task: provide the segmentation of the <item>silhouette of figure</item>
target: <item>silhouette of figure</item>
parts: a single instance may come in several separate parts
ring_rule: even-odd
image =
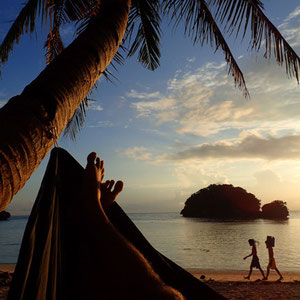
[[[123,182],[119,181],[114,186],[114,181],[107,181],[103,183],[104,171],[104,163],[94,151],[88,155],[86,168],[84,172],[83,185],[83,198],[81,210],[85,217],[88,221],[86,225],[88,238],[86,242],[93,253],[97,253],[93,259],[94,270],[91,270],[86,285],[87,295],[85,299],[95,299],[95,295],[99,294],[99,284],[97,284],[97,280],[101,279],[104,283],[102,290],[102,299],[154,299],[183,300],[184,298],[180,292],[169,286],[164,283],[143,255],[128,241],[123,237],[110,221],[105,211],[116,199],[118,195],[123,189]],[[115,277],[114,272],[123,278],[118,284],[118,288],[115,288]],[[99,275],[99,269],[105,270],[106,274],[105,278]]]
[[[278,274],[280,276],[278,280],[279,281],[283,280],[283,276],[282,275],[278,269],[276,265],[276,261],[275,261],[273,249],[274,245],[274,237],[268,236],[267,235],[267,239],[265,242],[266,246],[268,250],[269,258],[269,262],[267,268],[267,272],[266,279],[267,281],[270,271],[270,269],[274,269]]]
[[[253,239],[249,239],[248,242],[251,247],[252,245],[252,249],[251,253],[248,256],[244,257],[244,260],[251,256],[252,256],[252,259],[248,276],[244,277],[246,279],[250,280],[250,277],[252,273],[252,269],[255,268],[259,269],[263,277],[263,280],[267,279],[266,278],[262,269],[260,265],[258,256],[257,255],[256,241]]]

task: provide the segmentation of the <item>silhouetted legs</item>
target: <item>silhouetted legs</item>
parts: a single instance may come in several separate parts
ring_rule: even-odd
[[[248,276],[244,277],[246,279],[250,280],[250,277],[252,273],[252,269],[254,268],[250,267]],[[263,277],[263,280],[266,280],[266,278],[263,271],[261,267],[257,268],[259,269]]]
[[[279,277],[278,281],[279,281],[283,280],[283,276],[282,275],[278,269],[277,267],[273,270],[275,270],[280,277]],[[266,280],[268,280],[268,277],[270,272],[270,268],[268,267],[267,269]]]

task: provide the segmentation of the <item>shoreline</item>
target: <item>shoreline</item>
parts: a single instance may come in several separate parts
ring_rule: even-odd
[[[261,280],[261,275],[259,271],[254,269],[251,276],[251,281],[243,278],[248,275],[248,270],[217,270],[209,269],[189,268],[185,269],[198,279],[203,275],[206,277],[202,281],[207,281],[211,280],[223,282],[254,282],[257,280]],[[284,278],[281,282],[300,282],[300,270],[298,271],[292,270],[294,271],[281,271]],[[17,264],[10,264],[0,263],[0,272],[10,272],[10,273],[14,272],[15,266]],[[275,271],[271,270],[268,282],[277,282],[278,275]]]
[[[190,268],[185,269],[199,279],[201,275],[205,275],[204,281],[209,280],[213,280],[223,282],[254,282],[257,280],[261,280],[262,276],[259,270],[254,269],[251,276],[251,281],[243,278],[248,275],[249,270],[218,270],[206,269]],[[292,270],[294,271],[281,271],[284,278],[281,282],[300,282],[300,271]],[[279,276],[275,271],[271,270],[268,281],[265,282],[277,282]]]

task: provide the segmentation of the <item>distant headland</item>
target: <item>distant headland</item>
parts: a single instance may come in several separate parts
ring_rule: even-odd
[[[11,216],[12,215],[8,212],[3,210],[3,211],[0,212],[0,221],[8,220]]]
[[[289,213],[286,202],[279,200],[275,200],[261,207],[261,201],[252,194],[247,192],[245,189],[228,184],[212,184],[205,188],[201,189],[197,192],[191,195],[186,201],[183,210],[179,213],[185,217],[193,217],[219,219],[255,219],[262,218],[267,219],[284,220],[288,219]]]

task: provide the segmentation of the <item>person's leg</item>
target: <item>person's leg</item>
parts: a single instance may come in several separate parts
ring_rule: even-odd
[[[86,239],[92,260],[93,267],[89,276],[90,281],[87,289],[90,297],[103,295],[103,298],[124,299],[183,299],[183,297],[179,292],[163,283],[142,254],[117,231],[106,216],[102,203],[112,203],[118,194],[122,189],[123,185],[118,183],[113,191],[111,183],[106,185],[101,183],[103,178],[103,163],[100,159],[96,157],[96,153],[91,153],[88,157],[88,161],[84,176],[83,199],[83,213],[87,219],[86,226]],[[103,196],[107,193],[105,198],[101,199],[101,193],[103,190]],[[99,284],[101,284],[101,288],[99,290]]]
[[[250,280],[250,277],[252,273],[252,267],[250,267],[248,276],[244,277],[246,279]]]
[[[268,266],[267,268],[267,273],[265,279],[268,280],[268,277],[270,272],[270,268]]]
[[[261,267],[259,267],[259,269],[263,277],[263,279],[264,281],[266,277],[265,276],[263,271]]]
[[[276,273],[277,272],[280,277],[278,280],[280,281],[283,280],[283,276],[282,275],[278,269],[279,268],[275,268]]]

